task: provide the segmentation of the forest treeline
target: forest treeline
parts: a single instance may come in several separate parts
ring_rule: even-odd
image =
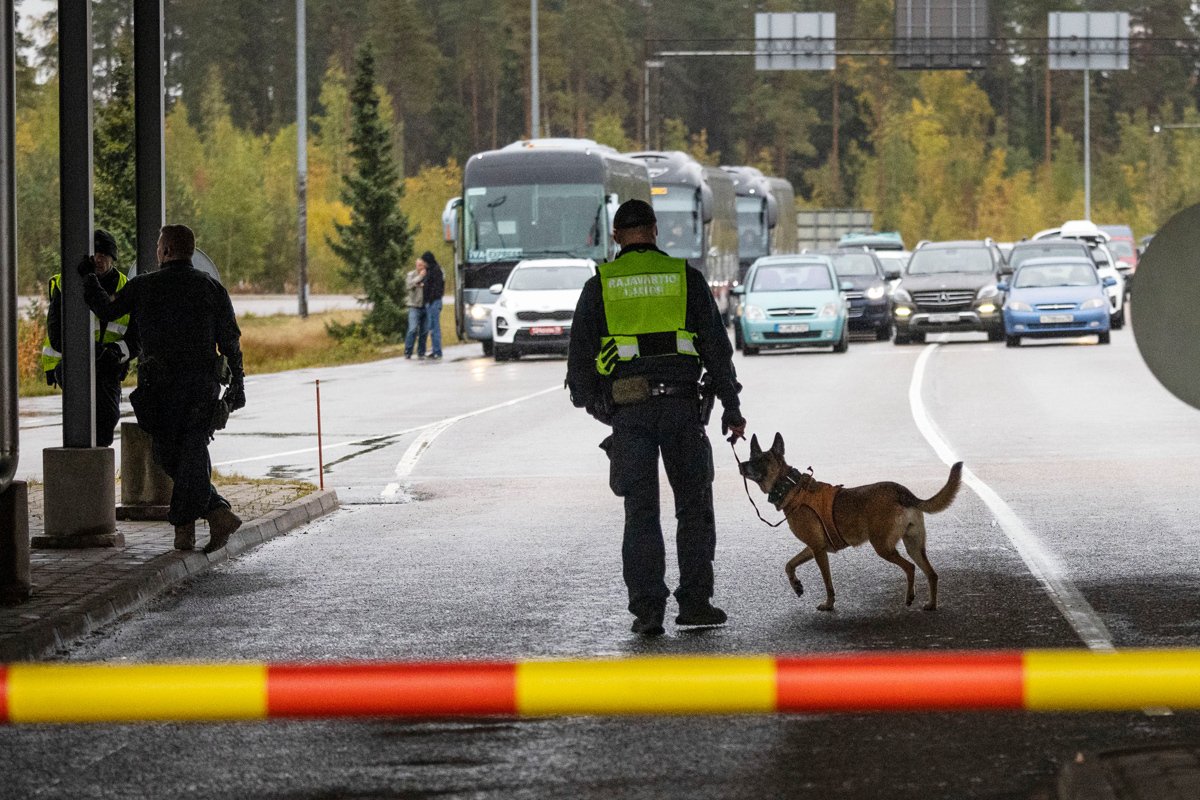
[[[897,70],[887,56],[841,56],[836,72],[756,72],[748,58],[667,58],[651,72],[650,130],[643,130],[643,62],[664,49],[747,49],[755,11],[828,11],[831,3],[802,0],[747,3],[730,0],[541,0],[539,7],[542,135],[591,137],[626,151],[643,145],[688,150],[711,163],[750,164],[792,180],[802,206],[871,208],[879,227],[900,230],[908,241],[983,236],[1012,240],[1083,213],[1082,75],[1047,71],[1041,37],[1050,11],[1081,10],[1078,1],[991,0],[992,29],[1011,49],[991,58],[987,69],[968,72]],[[420,229],[415,244],[451,261],[440,230],[440,208],[458,189],[462,164],[471,154],[529,136],[529,1],[514,0],[308,0],[309,200],[309,277],[314,291],[353,290],[326,238],[350,216],[339,195],[350,166],[350,77],[357,48],[370,42],[376,54],[379,93],[404,181],[403,210]],[[166,141],[169,218],[190,223],[232,287],[269,291],[294,289],[296,266],[295,0],[166,0],[168,109]],[[1198,22],[1189,1],[1094,2],[1086,9],[1130,11],[1135,32],[1130,70],[1092,75],[1093,219],[1131,224],[1139,235],[1152,232],[1177,210],[1200,200],[1200,127],[1153,130],[1154,124],[1200,124],[1197,104]],[[41,32],[24,43],[18,79],[17,149],[21,290],[34,292],[58,266],[58,109],[53,15],[31,22]],[[129,56],[130,0],[93,0],[96,74],[96,223],[132,234]],[[876,50],[890,47],[893,7],[889,0],[860,0],[836,5],[839,38]]]

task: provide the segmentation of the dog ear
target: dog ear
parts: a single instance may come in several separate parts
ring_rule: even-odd
[[[752,434],[750,445],[751,458],[759,457],[762,453],[756,434]]]
[[[773,443],[770,450],[778,457],[782,458],[784,454],[784,442],[781,433],[776,433]]]

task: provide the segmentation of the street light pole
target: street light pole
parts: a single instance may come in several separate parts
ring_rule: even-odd
[[[539,54],[538,39],[538,0],[531,0],[531,89],[530,93],[531,103],[531,138],[540,138]]]
[[[296,0],[296,79],[297,135],[298,263],[298,313],[303,318],[308,316],[307,229],[307,109],[306,84],[306,0]]]
[[[1085,202],[1084,219],[1091,220],[1091,166],[1090,143],[1090,70],[1084,69],[1084,167],[1085,173],[1084,180]]]

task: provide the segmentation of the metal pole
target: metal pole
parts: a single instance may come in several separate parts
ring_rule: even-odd
[[[540,138],[540,133],[539,58],[538,38],[538,0],[531,0],[531,134],[531,138]]]
[[[75,269],[81,260],[93,252],[93,100],[91,3],[74,0],[58,0],[60,104],[60,182],[61,260],[64,328],[63,333],[63,445],[67,448],[91,448],[95,446],[94,427],[94,345],[91,315],[84,302],[82,280]]]
[[[650,150],[650,63],[648,59],[644,61],[644,96],[643,100],[644,112],[643,127],[644,133],[644,150]]]
[[[0,25],[0,336],[3,340],[0,350],[0,394],[4,399],[5,408],[0,409],[0,494],[7,490],[15,474],[19,458],[19,425],[17,391],[17,325],[15,152],[14,147],[15,122],[15,31],[14,0],[4,0],[0,10],[3,15]]]
[[[307,133],[306,18],[305,0],[296,0],[296,76],[297,136],[298,262],[298,312],[301,317],[308,317],[307,225]]]
[[[1084,69],[1084,166],[1084,187],[1085,201],[1084,219],[1091,220],[1091,170],[1090,147],[1090,70]]]
[[[164,111],[163,0],[134,0],[134,79],[136,156],[135,167],[136,193],[136,244],[137,271],[140,275],[157,269],[157,241],[160,229],[165,223],[165,149],[163,123]]]

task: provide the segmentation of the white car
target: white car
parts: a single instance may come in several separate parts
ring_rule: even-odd
[[[1107,245],[1110,236],[1089,220],[1069,220],[1058,228],[1053,228],[1040,231],[1031,238],[1035,241],[1041,241],[1049,239],[1077,240],[1085,244],[1089,249],[1101,280],[1111,277],[1116,282],[1106,287],[1110,302],[1110,323],[1113,330],[1123,328],[1125,320],[1124,302],[1126,291],[1125,277],[1118,269],[1116,261]]]
[[[503,285],[495,284],[490,291],[498,296],[492,310],[491,320],[494,358],[498,361],[505,361],[533,353],[554,353],[565,354],[568,350],[572,318],[584,283],[596,273],[596,263],[589,259],[552,258],[521,261],[516,264]]]

